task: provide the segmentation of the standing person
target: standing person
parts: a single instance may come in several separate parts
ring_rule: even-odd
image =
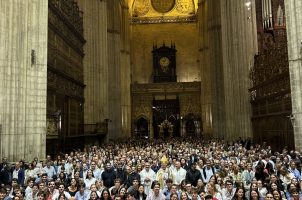
[[[160,189],[160,185],[158,181],[154,181],[153,183],[152,181],[151,189],[152,189],[148,195],[146,199],[147,200],[165,200],[165,196]]]
[[[101,178],[102,173],[101,169],[97,167],[96,162],[94,161],[91,162],[90,170],[91,170],[93,174],[95,179],[100,180],[101,180],[102,176]]]
[[[251,185],[252,180],[255,176],[255,172],[252,169],[252,164],[250,163],[248,163],[245,168],[243,172],[242,173],[242,177],[245,189],[248,190],[250,187],[250,183]]]
[[[96,182],[96,180],[93,176],[93,174],[91,170],[88,170],[87,172],[87,176],[85,180],[84,181],[85,185],[87,190],[89,190],[90,186]]]
[[[148,195],[151,188],[151,186],[152,182],[156,179],[156,175],[154,171],[151,169],[150,168],[150,164],[149,162],[145,162],[145,168],[140,172],[141,180],[141,184],[144,185],[145,191],[146,194]]]
[[[276,190],[272,191],[272,192],[274,199],[275,200],[282,200],[282,196],[280,191],[279,190]]]
[[[89,198],[89,194],[86,190],[85,192],[85,183],[82,183],[81,185],[80,183],[79,190],[75,195],[75,200],[87,200]]]
[[[54,177],[56,173],[55,169],[52,165],[51,167],[51,161],[47,161],[46,166],[43,168],[46,174],[47,174],[48,180],[53,180]]]
[[[273,194],[271,193],[267,193],[265,197],[265,200],[273,200],[274,198]],[[299,200],[298,198],[297,200]]]
[[[114,186],[114,181],[116,178],[116,174],[112,167],[111,168],[111,164],[108,162],[107,161],[105,171],[103,172],[101,176],[103,181],[104,186],[108,188],[112,188],[110,187]]]
[[[57,194],[58,193],[59,193],[58,189],[55,188],[55,182],[54,181],[50,181],[48,184],[48,193],[47,191],[48,197],[46,198],[51,200],[53,196]]]
[[[237,187],[239,188],[236,188],[235,194],[233,198],[231,199],[234,200],[246,200],[245,193],[245,192],[244,188],[240,187]]]
[[[2,158],[2,163],[0,163],[0,186],[4,187],[4,185],[8,185],[11,180],[12,177],[9,164],[8,165],[7,158],[5,157]]]
[[[36,183],[33,185],[32,192],[27,194],[25,198],[27,199],[25,200],[33,200],[37,199],[37,195],[39,191],[39,187],[37,183]]]
[[[19,185],[23,186],[24,185],[25,175],[24,170],[20,167],[20,163],[18,162],[16,162],[13,172],[13,174],[12,178],[16,178]]]
[[[135,195],[135,199],[140,200],[146,200],[147,196],[144,191],[144,186],[142,185],[140,185],[138,189],[138,192],[136,197]]]
[[[60,196],[64,196],[68,199],[70,199],[70,197],[71,197],[69,193],[65,191],[65,187],[63,183],[60,183],[58,187],[58,193],[57,193],[52,196],[52,200],[57,200]]]
[[[75,178],[71,178],[69,187],[67,187],[67,191],[70,195],[71,197],[75,197],[76,192],[77,194],[78,188],[77,182]]]
[[[259,200],[260,199],[258,191],[254,190],[250,190],[249,200]]]
[[[6,196],[6,192],[5,189],[1,188],[0,191],[0,200],[4,200],[5,196]]]
[[[33,165],[34,164],[30,163],[29,162],[28,169],[25,170],[25,181],[23,182],[27,183],[29,179],[33,179],[36,175],[35,171],[33,167]]]
[[[166,182],[170,176],[171,172],[170,173],[169,167],[168,169],[165,163],[162,163],[161,167],[156,174],[156,179],[160,184],[161,189],[165,188],[166,184]]]
[[[289,166],[288,171],[294,175],[298,182],[302,181],[301,180],[301,175],[299,171],[298,171],[296,167],[296,163],[294,161],[290,161],[290,165]]]
[[[220,200],[224,200],[222,196],[221,195],[221,194],[216,188],[214,184],[215,183],[209,182],[207,185],[207,195],[211,195],[212,197],[217,199]]]
[[[129,188],[131,185],[132,187],[133,181],[134,179],[139,180],[141,180],[140,174],[136,172],[136,170],[135,166],[132,166],[131,169],[130,174],[129,172],[128,177],[126,182],[126,186]]]
[[[118,162],[116,170],[116,178],[119,178],[121,183],[121,185],[125,184],[125,183],[127,179],[127,173],[125,168],[123,167],[121,162]]]
[[[100,199],[101,200],[112,200],[112,199],[110,195],[109,191],[106,187],[102,192]]]
[[[186,176],[186,172],[187,173],[185,169],[181,168],[181,163],[178,161],[176,161],[175,164],[175,168],[172,172],[172,176],[173,184],[175,184],[179,186],[180,186],[182,181],[185,180]]]
[[[121,179],[120,178],[116,178],[114,181],[114,186],[113,186],[110,188],[109,189],[111,196],[116,196],[114,195],[118,194],[118,192],[121,187]]]
[[[201,171],[202,176],[204,183],[208,183],[210,179],[210,177],[214,175],[215,174],[215,170],[214,167],[211,166],[211,164],[210,160],[207,160],[206,163],[206,167],[205,165]]]
[[[236,189],[236,188],[233,187],[233,182],[229,180],[227,180],[226,183],[226,189],[225,187],[222,191],[222,196],[223,200],[230,200],[234,197]]]
[[[199,178],[200,180],[202,177],[200,171],[196,169],[196,162],[191,164],[191,168],[187,171],[186,176],[186,181],[189,182],[195,187],[197,186],[197,182]]]

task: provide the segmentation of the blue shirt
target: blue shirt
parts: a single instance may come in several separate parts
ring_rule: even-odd
[[[79,190],[75,195],[75,200],[88,200],[89,198],[89,193],[86,191],[85,190],[83,194],[79,193],[81,192]]]

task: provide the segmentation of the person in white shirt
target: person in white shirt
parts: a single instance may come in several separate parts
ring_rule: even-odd
[[[58,200],[58,199],[60,195],[64,195],[67,199],[70,199],[71,197],[69,193],[65,191],[65,188],[63,183],[60,183],[58,189],[59,192],[55,194],[52,196],[52,200]]]
[[[145,163],[145,168],[140,172],[141,182],[142,185],[144,185],[146,195],[148,195],[151,188],[151,186],[152,182],[156,179],[156,175],[154,171],[151,169],[150,168],[150,163],[148,162]]]
[[[222,199],[225,200],[230,200],[234,197],[236,189],[236,188],[233,187],[233,182],[229,180],[227,180],[225,184],[226,184],[226,188],[222,189]]]
[[[102,172],[99,168],[96,167],[96,163],[97,162],[93,161],[92,160],[90,168],[93,173],[94,177],[98,180],[102,180],[101,176]]]
[[[184,180],[186,177],[186,172],[187,174],[186,170],[181,167],[181,163],[178,161],[176,161],[175,164],[175,170],[172,170],[172,176],[173,184],[180,185],[182,180]]]
[[[52,162],[48,161],[46,166],[43,168],[45,172],[46,174],[47,172],[47,176],[49,180],[52,180],[54,176],[56,173],[55,169],[52,165],[51,167],[51,163]]]
[[[211,164],[210,160],[207,160],[206,162],[206,166],[200,171],[203,179],[204,183],[208,183],[212,175],[213,176],[215,174],[215,170],[214,167],[211,166]]]
[[[34,168],[33,167],[32,163],[29,163],[28,167],[29,168],[25,170],[25,183],[27,183],[29,179],[35,178],[36,176],[36,172]]]
[[[91,170],[88,170],[87,172],[87,176],[85,180],[84,181],[86,188],[84,189],[89,190],[92,184],[95,184],[96,180],[93,176],[93,174]]]
[[[152,184],[151,189],[152,189],[146,199],[147,200],[165,200],[165,196],[160,189],[160,185],[159,182],[155,181]]]

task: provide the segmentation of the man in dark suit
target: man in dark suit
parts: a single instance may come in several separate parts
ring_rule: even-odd
[[[13,178],[16,178],[18,180],[18,184],[22,186],[24,185],[25,174],[23,169],[20,167],[20,163],[18,161],[15,165],[13,172]]]
[[[7,162],[7,158],[3,156],[2,163],[0,163],[0,187],[9,184],[9,183],[11,180],[11,175],[10,168]]]
[[[198,157],[195,150],[193,150],[191,156],[190,154],[190,159],[188,161],[188,165],[190,169],[192,164],[193,163],[197,163],[198,159]]]

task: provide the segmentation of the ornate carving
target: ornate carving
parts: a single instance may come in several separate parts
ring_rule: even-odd
[[[151,0],[152,6],[157,12],[164,13],[169,12],[173,8],[175,4],[175,0],[164,0],[166,1],[160,0]]]
[[[51,69],[48,69],[47,74],[47,78],[48,86],[54,89],[57,93],[64,94],[70,96],[76,97],[80,99],[84,99],[84,85],[76,82],[69,79],[69,80],[65,77],[52,71]]]
[[[79,9],[78,5],[77,4],[74,0],[50,0],[49,3],[49,4],[51,8],[53,7],[68,20],[73,27],[80,33],[83,34],[83,14]]]
[[[54,136],[58,137],[58,133],[57,122],[56,120],[51,118],[47,118],[47,136]]]
[[[56,15],[54,11],[50,10],[49,11],[48,16],[50,27],[56,34],[63,38],[63,40],[67,42],[76,50],[83,55],[84,55],[83,50],[83,46],[85,42],[84,38],[80,35],[75,34],[66,24],[58,15]]]
[[[133,105],[136,105],[132,107],[133,109],[133,121],[135,121],[142,116],[145,116],[148,120],[152,119],[152,96],[146,96],[137,95],[133,96]]]
[[[169,83],[160,83],[140,84],[133,84],[131,85],[132,89],[132,93],[156,93],[160,92],[164,93],[165,91],[174,92],[184,93],[187,92],[200,92],[201,90],[201,82],[171,82]]]
[[[133,4],[133,15],[134,17],[138,17],[146,15],[149,11],[151,6],[150,7],[150,2],[145,0],[135,0]]]
[[[200,99],[200,95],[196,94],[191,94],[193,95],[181,95],[180,98],[180,113],[182,116],[186,116],[189,114],[193,114],[200,117],[201,115],[201,108]]]
[[[132,23],[135,24],[146,24],[163,23],[172,23],[189,22],[196,22],[197,20],[197,19],[196,15],[192,15],[188,16],[180,16],[176,17],[172,16],[168,16],[162,17],[164,16],[156,17],[133,17],[132,19]]]
[[[176,7],[177,11],[181,13],[194,14],[195,12],[195,8],[194,1],[188,0],[177,0]]]

